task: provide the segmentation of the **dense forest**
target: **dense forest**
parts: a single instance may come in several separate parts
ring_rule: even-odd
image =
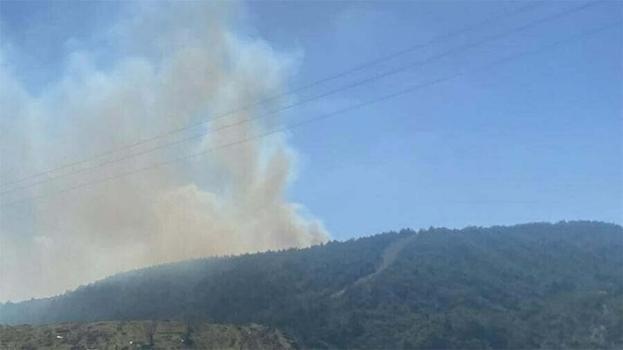
[[[311,248],[197,260],[165,265],[119,274],[57,297],[0,305],[0,323],[14,324],[71,321],[174,319],[188,321],[242,324],[257,323],[281,329],[303,347],[332,348],[623,348],[623,228],[617,225],[594,222],[562,222],[555,224],[538,223],[503,227],[470,227],[459,230],[432,228],[426,230],[391,232],[344,242],[332,242]]]

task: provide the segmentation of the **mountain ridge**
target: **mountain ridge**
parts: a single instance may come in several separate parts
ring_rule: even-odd
[[[472,226],[461,229],[432,228],[416,231],[405,229],[342,242],[331,242],[314,247],[217,258],[208,258],[169,264],[119,274],[56,297],[0,306],[0,323],[157,319],[201,320],[233,324],[256,323],[278,328],[291,335],[305,347],[395,347],[399,348],[462,347],[583,347],[612,348],[623,344],[623,262],[623,228],[619,225],[589,221],[534,223],[484,228]]]

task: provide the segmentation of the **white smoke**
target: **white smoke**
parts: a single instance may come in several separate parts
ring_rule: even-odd
[[[209,130],[251,118],[279,106],[280,100],[270,105],[240,110],[195,131],[204,135],[195,140],[135,158],[4,195],[3,201],[42,195],[46,197],[0,208],[0,301],[51,295],[119,271],[159,263],[197,257],[307,246],[327,240],[327,234],[321,222],[308,216],[302,207],[287,200],[286,190],[295,166],[295,154],[287,144],[287,135],[279,134],[223,148],[218,146],[259,135],[279,122],[273,118],[259,119],[215,132]],[[297,61],[297,54],[277,52],[264,42],[236,32],[235,7],[224,3],[182,2],[134,7],[127,10],[128,18],[113,25],[103,38],[116,49],[106,53],[105,63],[98,51],[81,50],[70,53],[61,79],[50,84],[38,94],[29,93],[6,57],[7,45],[0,52],[0,176],[4,182],[24,175],[125,145],[141,139],[219,115],[224,112],[279,94]],[[205,151],[214,150],[206,155],[57,195],[59,190],[110,176],[182,155]],[[135,151],[152,147],[153,143],[137,147]]]

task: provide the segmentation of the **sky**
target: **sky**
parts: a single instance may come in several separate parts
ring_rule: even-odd
[[[381,91],[476,66],[522,50],[530,50],[579,32],[617,21],[619,25],[613,29],[528,57],[425,89],[409,95],[295,131],[291,141],[303,156],[304,162],[291,194],[322,219],[334,237],[345,238],[405,227],[451,226],[513,224],[522,222],[588,219],[621,223],[623,219],[623,106],[622,32],[623,6],[620,2],[611,2],[531,28],[522,33],[388,80],[380,84],[339,95],[308,112],[313,115],[330,105],[371,98]],[[305,54],[295,81],[300,83],[347,69],[352,66],[508,12],[523,5],[517,2],[421,2],[382,2],[312,2],[302,6],[280,3],[255,3],[251,5],[258,33],[279,46],[298,45]],[[439,52],[451,47],[582,3],[542,2],[535,8],[437,46],[430,52]],[[408,56],[400,62],[416,60],[432,53],[427,52]]]
[[[585,219],[623,224],[623,3],[605,1],[559,17],[554,15],[585,4],[573,1],[525,2],[462,1],[358,2],[254,2],[234,3],[207,10],[197,23],[223,22],[240,47],[232,55],[249,51],[241,57],[252,72],[275,69],[278,83],[259,86],[259,97],[277,91],[299,90],[288,101],[302,101],[337,89],[341,91],[280,112],[280,124],[289,125],[377,98],[416,84],[427,85],[411,93],[319,120],[279,134],[276,148],[285,149],[288,170],[284,205],[293,217],[283,222],[301,224],[297,243],[305,245],[324,236],[342,240],[406,227],[421,228],[432,226],[458,227]],[[0,65],[36,103],[50,107],[61,89],[86,59],[89,75],[116,73],[128,57],[148,55],[157,63],[165,36],[152,35],[160,23],[140,33],[141,43],[124,41],[134,2],[9,2],[0,2]],[[46,230],[27,213],[24,219],[9,218],[18,212],[5,209],[3,235],[28,233],[48,245],[48,236],[33,231]],[[298,88],[436,38],[441,40],[364,70],[305,89]],[[27,169],[4,169],[8,181],[14,173],[23,174],[76,158],[61,153]],[[343,86],[410,64],[414,67],[347,90]],[[517,28],[541,18],[549,18],[519,31],[466,49],[455,49]],[[67,116],[51,112],[45,133],[54,134]],[[22,144],[2,144],[5,161]],[[148,119],[138,120],[133,129],[144,129],[157,132]],[[211,181],[210,173],[192,178],[199,188]],[[493,62],[534,49],[535,53],[499,64]],[[0,120],[12,120],[8,107],[0,104]],[[115,271],[113,266],[94,275],[85,274],[79,281]],[[451,50],[456,52],[428,62],[426,58]],[[465,74],[433,84],[428,83],[460,72]],[[39,134],[25,134],[30,142],[39,143]],[[3,297],[23,297],[23,290]],[[538,51],[563,39],[567,42]],[[42,289],[43,295],[61,288],[51,289]],[[255,59],[266,64],[257,69]],[[185,22],[172,24],[183,29]],[[149,13],[148,4],[140,10]],[[212,26],[206,25],[209,38]]]

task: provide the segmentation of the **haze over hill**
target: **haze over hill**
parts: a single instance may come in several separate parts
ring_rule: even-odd
[[[327,240],[328,232],[303,206],[285,198],[297,157],[283,133],[276,133],[269,139],[239,141],[278,125],[279,115],[260,118],[289,100],[285,97],[242,109],[238,108],[279,94],[295,60],[289,53],[276,51],[260,38],[253,39],[239,35],[236,3],[193,1],[180,6],[165,2],[150,4],[126,2],[122,7],[124,15],[103,29],[100,39],[110,45],[105,68],[101,64],[101,52],[87,48],[70,50],[59,77],[38,93],[33,93],[13,68],[17,63],[7,45],[0,45],[0,99],[2,114],[0,118],[1,148],[0,184],[0,301],[51,295],[124,270],[197,257],[306,246]],[[168,161],[168,166],[109,181],[102,180]],[[190,162],[169,162],[173,158],[190,153],[206,153]],[[59,196],[57,191],[95,182],[96,186]],[[156,139],[152,138],[170,129],[179,130]],[[238,142],[236,148],[221,146]],[[180,130],[191,123],[194,127]]]
[[[247,346],[365,349],[522,349],[531,348],[623,349],[623,1],[573,0],[566,1],[464,0],[434,1],[24,1],[0,0],[0,348],[121,346],[148,349],[205,341],[195,347]],[[427,228],[380,232],[404,227]]]
[[[469,1],[348,1],[266,2],[178,1],[140,2],[0,1],[0,279],[0,301],[49,296],[120,271],[191,258],[307,246],[335,238],[343,239],[396,226],[427,225],[461,227],[474,222],[483,225],[584,218],[620,223],[623,212],[621,112],[621,3],[616,1],[563,2]],[[316,118],[341,111],[342,118]]]
[[[460,230],[433,228],[427,230],[391,232],[344,242],[333,242],[305,249],[196,260],[159,266],[120,274],[57,297],[0,306],[0,322],[15,324],[105,320],[172,319],[241,324],[256,323],[280,328],[305,347],[381,348],[620,348],[623,344],[623,228],[617,225],[594,222],[563,222],[555,224],[540,223],[490,228],[470,227]]]

